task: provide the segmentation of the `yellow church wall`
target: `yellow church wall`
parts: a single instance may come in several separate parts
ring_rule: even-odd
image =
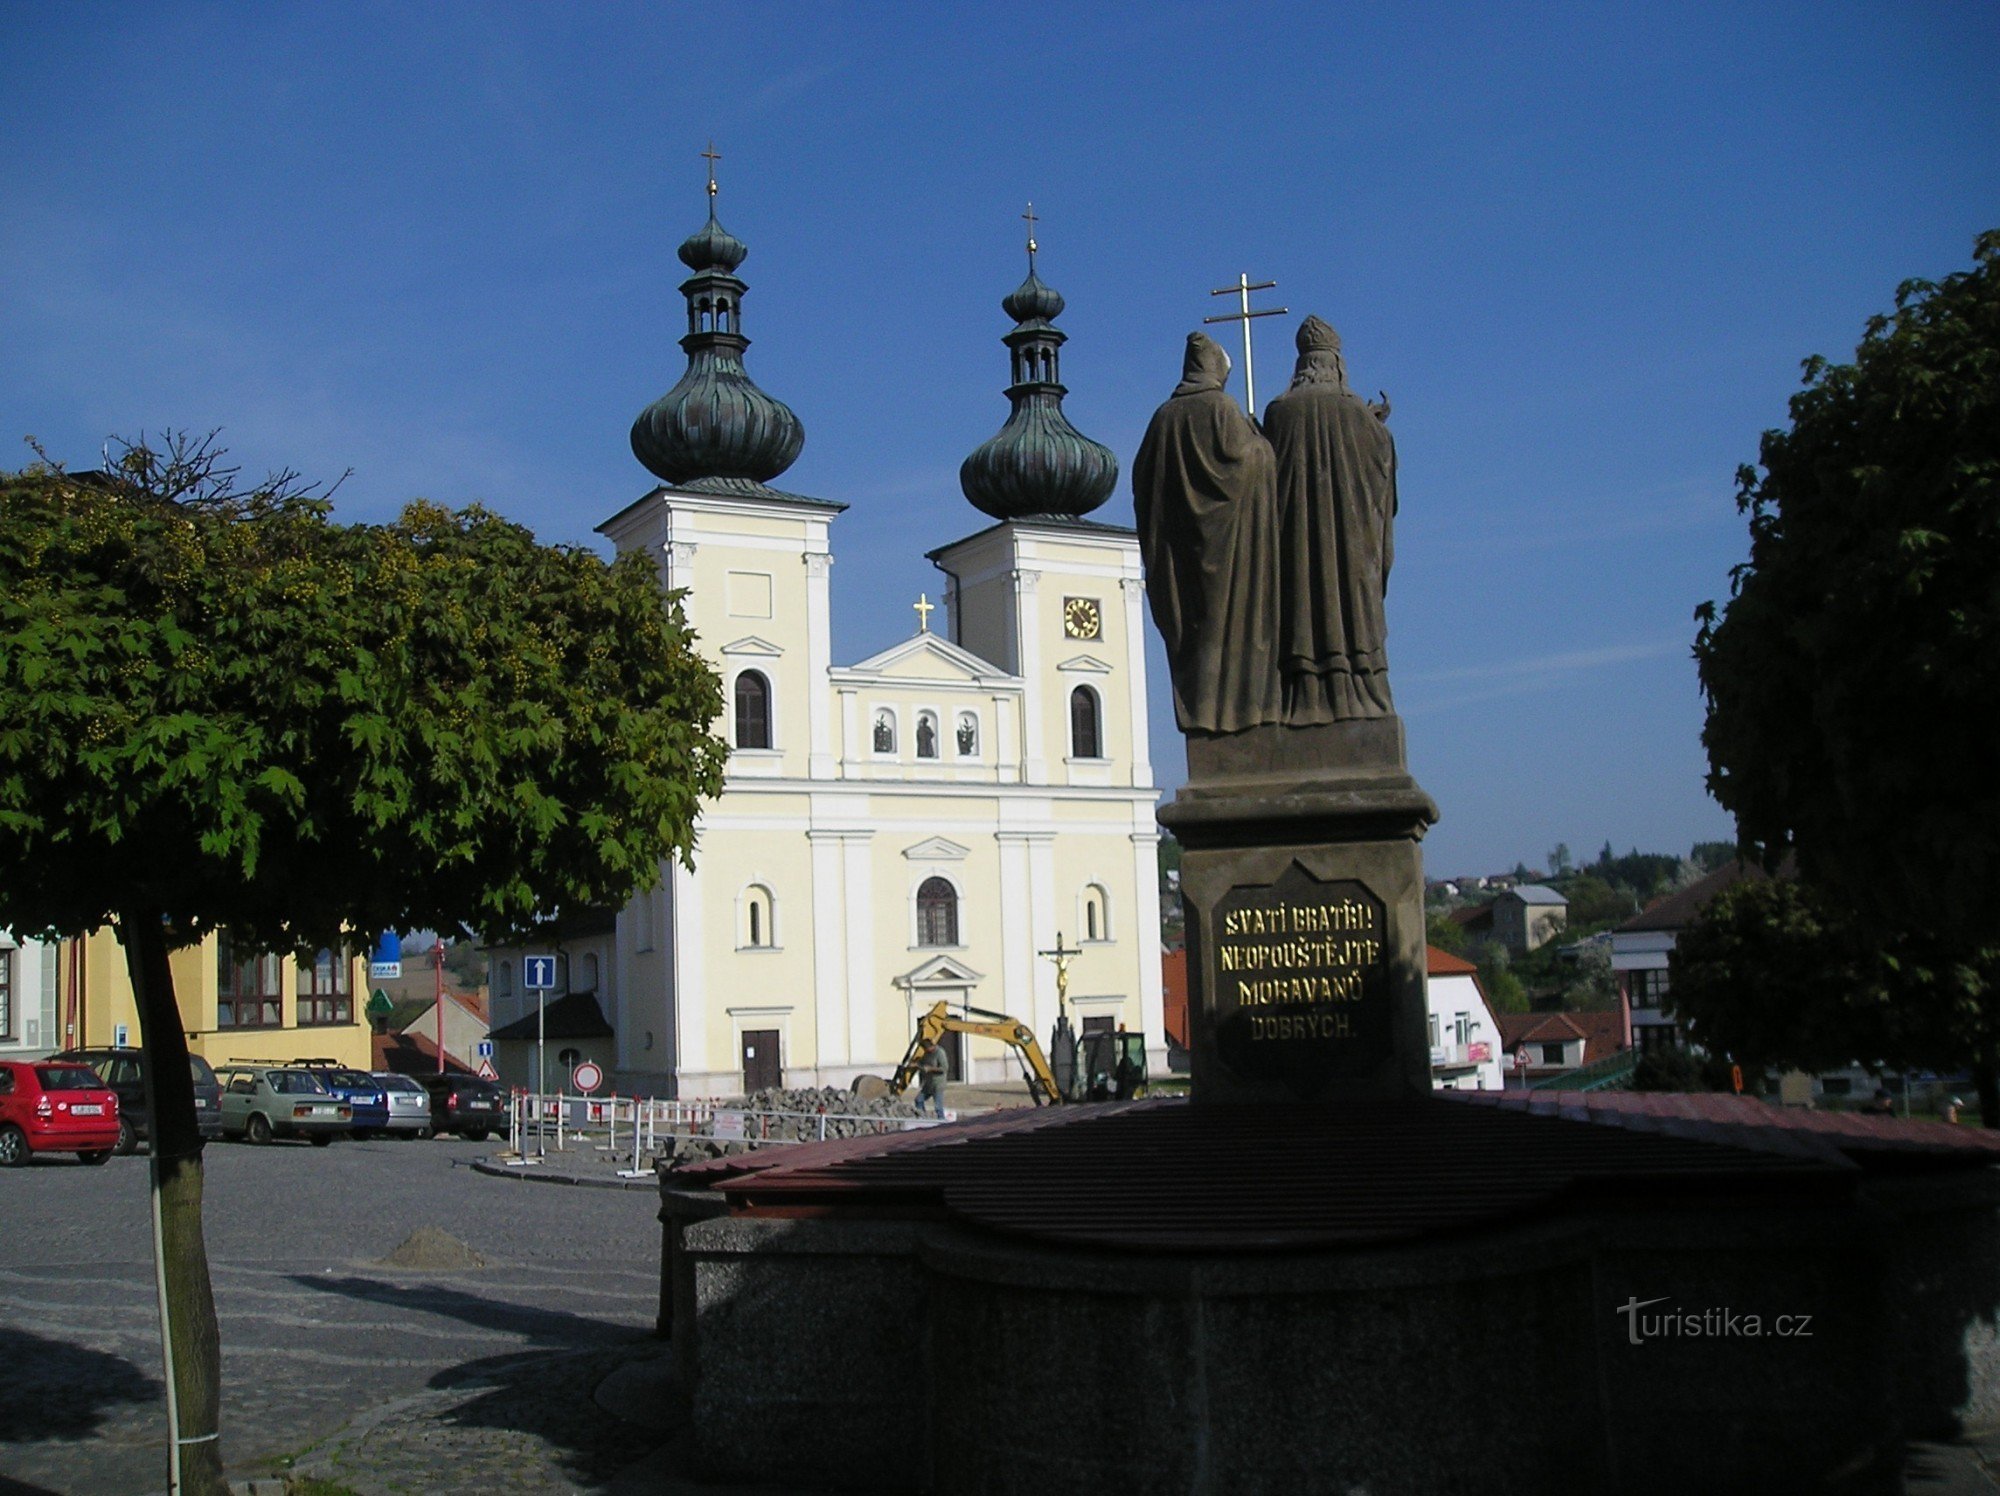
[[[787,1070],[817,1065],[811,868],[797,830],[759,830],[726,820],[712,829],[698,858],[700,897],[699,926],[708,1033],[700,1064],[714,1072],[733,1072],[741,1067],[741,1035],[748,1030],[778,1029],[783,1063]],[[789,804],[803,823],[804,797],[756,795],[754,808],[736,804],[734,810],[766,822]],[[748,912],[753,901],[760,905],[759,944],[752,944]]]

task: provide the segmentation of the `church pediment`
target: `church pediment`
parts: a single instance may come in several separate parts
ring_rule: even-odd
[[[854,665],[831,672],[836,680],[876,683],[898,681],[976,683],[983,686],[1018,685],[1018,678],[934,633],[919,633]]]
[[[902,855],[911,861],[963,861],[969,854],[969,849],[942,837],[933,837],[905,849]]]
[[[1085,654],[1076,656],[1062,662],[1056,667],[1059,672],[1073,673],[1112,674],[1112,666],[1093,656]]]
[[[938,956],[927,961],[911,971],[895,979],[895,986],[905,988],[968,986],[982,981],[984,976],[951,956]]]
[[[755,635],[744,637],[722,646],[720,652],[723,656],[757,656],[775,659],[783,654],[782,648]]]

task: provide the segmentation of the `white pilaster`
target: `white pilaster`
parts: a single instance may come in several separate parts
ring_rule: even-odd
[[[1131,762],[1130,785],[1140,788],[1152,788],[1146,682],[1144,585],[1141,577],[1127,576],[1120,583],[1123,600],[1123,623],[1126,640],[1127,667],[1126,696],[1130,714]]]
[[[1059,1009],[1054,963],[1033,956],[1032,952],[1054,947],[1059,926],[1053,833],[1035,833],[1027,837],[1029,876],[1029,907],[1033,910],[1031,955],[1036,965],[1034,1030],[1039,1036],[1052,1032]]]
[[[673,969],[673,1014],[677,1035],[675,1062],[679,1074],[706,1073],[717,1067],[708,1049],[709,1035],[703,942],[699,933],[706,927],[702,902],[703,880],[675,859],[665,865],[670,869],[671,895],[667,928],[655,935],[656,942],[664,939]],[[734,1062],[732,1056],[722,1062],[725,1069]]]
[[[1166,1074],[1167,1050],[1164,1025],[1163,976],[1159,937],[1160,900],[1158,868],[1159,832],[1149,829],[1131,833],[1134,855],[1134,884],[1139,905],[1127,927],[1137,945],[1140,1018],[1148,1053],[1149,1070],[1154,1074]]]
[[[824,779],[835,777],[836,767],[832,738],[832,706],[827,692],[831,642],[829,573],[833,558],[825,549],[826,526],[815,527],[814,540],[821,548],[807,551],[802,558],[806,569],[808,726],[809,732],[809,778]]]
[[[874,909],[871,832],[848,833],[841,841],[843,875],[841,884],[849,929],[858,934],[847,942],[846,1000],[848,1031],[847,1053],[851,1062],[863,1062],[877,1057],[877,999],[876,943],[878,927]]]
[[[847,1062],[851,1052],[848,1024],[850,1006],[847,910],[843,893],[845,878],[842,833],[809,831],[814,959],[814,1019],[818,1059],[821,1068]],[[857,937],[866,940],[866,931],[856,931]]]
[[[1000,887],[1001,965],[1000,977],[1003,1012],[1034,1022],[1036,970],[1039,962],[1031,913],[1029,838],[1021,833],[996,831],[999,854]]]
[[[1024,702],[1024,776],[1029,784],[1049,783],[1043,736],[1043,698],[1052,685],[1043,675],[1038,610],[1039,570],[1017,568],[1014,572],[1014,618],[1017,672],[1027,683]]]

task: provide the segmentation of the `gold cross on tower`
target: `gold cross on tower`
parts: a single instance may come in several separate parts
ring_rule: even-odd
[[[936,606],[928,602],[927,594],[920,593],[919,601],[911,606],[918,613],[920,624],[920,632],[928,633],[928,616],[930,612],[935,610]]]
[[[1037,952],[1038,956],[1051,959],[1055,965],[1059,1006],[1059,1014],[1066,1014],[1066,1008],[1069,964],[1081,952],[1079,948],[1065,948],[1063,935],[1059,930],[1056,948]]]
[[[1022,218],[1028,223],[1029,229],[1026,247],[1030,258],[1030,270],[1032,274],[1034,267],[1034,257],[1038,248],[1034,235],[1034,226],[1039,218],[1034,214],[1032,202],[1029,202]]]
[[[713,164],[723,158],[713,150],[713,143],[712,138],[708,143],[708,147],[700,154],[708,161],[707,192],[712,200],[717,194],[717,186]]]
[[[1289,309],[1284,307],[1252,311],[1249,299],[1251,292],[1275,287],[1276,281],[1250,283],[1246,274],[1240,274],[1237,285],[1213,290],[1211,296],[1239,295],[1241,309],[1236,313],[1205,317],[1203,322],[1208,325],[1238,320],[1242,323],[1246,413],[1255,419],[1256,413],[1250,319],[1286,313]]]

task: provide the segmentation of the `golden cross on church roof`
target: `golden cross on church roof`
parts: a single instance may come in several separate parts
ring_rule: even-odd
[[[935,610],[937,605],[929,604],[927,594],[920,594],[919,600],[911,606],[918,613],[920,624],[920,632],[929,633],[928,620],[929,613]]]
[[[1026,247],[1030,258],[1030,269],[1033,270],[1033,258],[1038,248],[1034,235],[1034,226],[1039,218],[1034,214],[1032,202],[1029,202],[1022,217],[1028,224],[1029,229]]]
[[[714,168],[714,163],[722,159],[721,154],[713,151],[713,139],[708,142],[707,148],[700,154],[708,161],[707,193],[713,199],[717,193],[717,185]]]

